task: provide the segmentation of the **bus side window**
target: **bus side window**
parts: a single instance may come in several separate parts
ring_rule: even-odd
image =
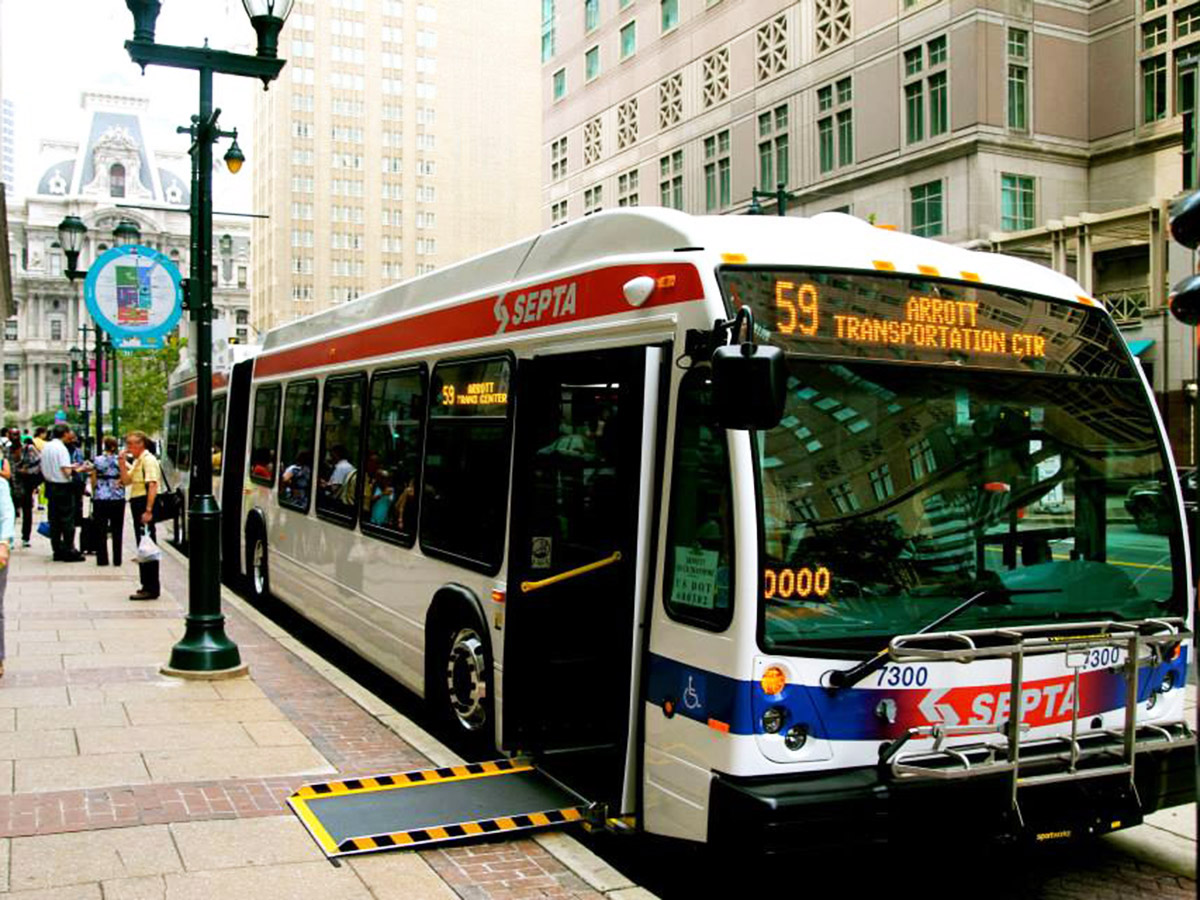
[[[274,481],[279,418],[280,396],[281,391],[278,385],[259,387],[256,393],[250,445],[250,480],[270,487]]]
[[[179,433],[181,410],[180,406],[175,406],[169,412],[164,455],[178,469],[176,459],[179,443]]]
[[[416,531],[422,436],[425,407],[425,372],[423,368],[376,374],[371,383],[366,450],[360,498],[363,531],[393,538],[411,547]]]
[[[309,507],[313,468],[313,447],[316,422],[317,384],[315,380],[288,384],[283,409],[283,424],[280,454],[280,478],[277,501],[282,505],[306,513]]]
[[[507,357],[437,364],[429,390],[430,403],[422,485],[420,532],[421,548],[427,552],[491,574],[499,569],[503,555],[508,496],[508,479],[512,441],[510,431],[511,363]]]
[[[733,528],[732,523],[732,495],[726,433],[712,422],[711,369],[697,366],[687,373],[680,384],[669,516],[667,553],[665,563],[664,596],[667,613],[673,618],[713,630],[725,630],[732,619]]]
[[[362,415],[366,382],[365,375],[359,374],[346,377],[331,377],[325,381],[322,415],[320,456],[317,463],[316,512],[352,526],[357,510],[357,495],[361,463],[362,437]]]
[[[212,469],[214,477],[221,474],[227,400],[224,395],[214,400],[212,419]]]
[[[190,402],[181,408],[179,439],[175,449],[175,459],[177,468],[182,472],[188,470],[191,463],[193,428],[193,421],[195,409],[195,402]]]

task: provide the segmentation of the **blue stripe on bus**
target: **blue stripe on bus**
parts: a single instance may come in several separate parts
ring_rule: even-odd
[[[768,707],[777,706],[785,709],[785,726],[803,722],[814,737],[830,740],[890,740],[903,735],[910,726],[927,724],[928,720],[918,707],[936,689],[860,687],[835,691],[816,686],[788,684],[780,695],[767,697],[756,680],[740,680],[651,653],[649,658],[647,701],[665,711],[738,735],[762,734],[761,717]],[[1124,702],[1124,678],[1121,671],[1098,669],[1085,673],[1089,680],[1084,716],[1120,708]],[[1186,681],[1187,655],[1186,647],[1176,660],[1139,670],[1138,698],[1141,703],[1172,673],[1173,689],[1182,689]],[[946,690],[975,691],[988,695],[985,686],[964,685]],[[1066,694],[1046,692],[1046,705],[1064,700]],[[1029,681],[1027,687],[1043,682],[1061,682],[1067,676]],[[996,714],[995,704],[988,711]]]

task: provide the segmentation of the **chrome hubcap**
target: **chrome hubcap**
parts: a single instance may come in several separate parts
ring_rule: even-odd
[[[265,582],[265,549],[262,541],[256,541],[254,545],[253,552],[252,568],[255,593],[259,595],[264,594]]]
[[[451,707],[460,725],[467,731],[479,731],[486,723],[486,663],[482,641],[474,629],[462,628],[454,635],[449,652],[446,674],[448,695]]]

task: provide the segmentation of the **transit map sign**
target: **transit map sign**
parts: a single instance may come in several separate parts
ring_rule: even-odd
[[[85,301],[89,312],[98,325],[110,336],[114,347],[127,350],[160,348],[178,322],[182,312],[183,294],[179,270],[169,258],[150,247],[133,245],[113,248],[101,255],[89,269],[84,288]]]

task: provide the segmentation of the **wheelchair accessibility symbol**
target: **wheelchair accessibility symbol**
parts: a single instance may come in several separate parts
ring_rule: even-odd
[[[700,708],[702,704],[702,699],[699,694],[694,685],[693,676],[689,675],[687,686],[683,693],[683,699],[684,707],[689,710],[695,710]]]

